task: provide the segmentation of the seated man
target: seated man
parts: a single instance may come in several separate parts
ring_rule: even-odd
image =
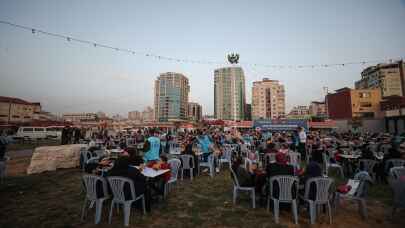
[[[276,155],[276,163],[271,163],[267,166],[266,170],[267,176],[269,179],[274,176],[281,175],[289,175],[293,176],[294,174],[294,167],[290,165],[287,164],[287,155],[283,153],[279,152]],[[273,197],[278,198],[279,196],[279,187],[278,185],[276,182],[272,183],[273,185],[273,191],[272,193]]]
[[[146,187],[146,178],[137,168],[129,167],[130,163],[129,158],[128,156],[122,156],[115,160],[115,161],[113,166],[109,172],[108,171],[108,176],[121,176],[126,177],[130,179],[134,182],[135,192],[136,196],[138,196],[145,193]],[[124,191],[125,199],[129,200],[131,198],[130,187],[129,185],[124,185]],[[144,200],[148,200],[150,199],[146,199]]]
[[[237,157],[233,162],[231,167],[237,178],[240,186],[243,187],[254,187],[255,185],[254,180],[254,176],[241,166],[242,162],[242,158],[241,157]]]
[[[318,150],[314,150],[312,154],[311,159],[303,175],[300,179],[300,184],[305,185],[307,180],[311,178],[318,177],[322,177],[322,167],[323,161],[322,152]],[[315,199],[316,190],[316,186],[313,182],[310,187],[309,194],[309,198],[313,200]],[[305,189],[303,189],[302,194],[306,193],[305,192]]]
[[[143,148],[145,152],[144,157],[144,161],[146,162],[155,161],[159,160],[160,144],[160,140],[159,138],[155,136],[155,134],[154,130],[150,130],[150,136],[146,141]]]

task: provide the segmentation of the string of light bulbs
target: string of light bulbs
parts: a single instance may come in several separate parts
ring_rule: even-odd
[[[225,65],[229,63],[218,61],[197,60],[182,58],[177,58],[149,53],[137,51],[131,49],[116,47],[110,45],[104,44],[98,42],[86,40],[65,35],[51,32],[27,26],[14,23],[8,21],[0,20],[0,24],[5,25],[24,30],[29,31],[33,34],[41,34],[56,38],[62,39],[68,42],[75,42],[85,44],[92,46],[96,48],[103,48],[125,53],[134,55],[138,55],[159,60],[169,61],[181,63],[201,64],[210,65]],[[353,65],[362,65],[376,63],[392,63],[403,59],[403,57],[396,58],[392,58],[376,60],[365,60],[348,62],[340,63],[318,64],[294,65],[277,65],[261,64],[244,62],[240,62],[240,65],[246,65],[254,67],[260,67],[276,69],[303,69],[337,67],[343,67]]]

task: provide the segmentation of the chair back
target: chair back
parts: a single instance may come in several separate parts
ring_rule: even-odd
[[[125,202],[124,186],[127,182],[129,184],[131,193],[132,200],[134,200],[136,197],[135,193],[135,189],[133,181],[130,179],[125,177],[115,176],[109,176],[111,177],[107,177],[111,190],[113,194],[113,200],[117,202]]]
[[[363,166],[364,171],[368,172],[369,173],[374,173],[373,168],[374,170],[374,168],[377,163],[377,161],[369,159],[360,159],[359,162],[358,167]]]
[[[287,175],[276,175],[278,176],[271,177],[270,180],[270,194],[273,199],[273,184],[274,182],[278,183],[279,189],[279,196],[278,200],[287,202],[292,200],[296,198],[293,195],[293,189],[295,185],[296,191],[298,191],[298,178],[293,176]]]
[[[390,169],[390,176],[392,180],[397,180],[399,177],[404,176],[405,176],[405,167],[394,167]]]
[[[184,154],[180,156],[181,162],[182,160],[182,165],[183,169],[188,169],[193,168],[195,167],[194,158],[192,155],[186,154]],[[189,164],[191,163],[192,165]]]
[[[233,180],[234,186],[239,187],[240,187],[240,185],[236,175],[232,168],[230,166],[229,170],[230,169],[232,180]]]
[[[168,164],[170,165],[171,171],[171,179],[177,180],[178,172],[179,169],[181,165],[181,161],[178,159],[175,158],[173,159],[168,160]]]
[[[314,177],[316,178],[312,178],[308,179],[305,185],[305,190],[304,199],[308,200],[309,198],[310,188],[312,183],[315,183],[316,189],[316,196],[314,201],[317,203],[324,203],[330,200],[329,199],[330,188],[333,182],[334,181],[330,178],[322,177]]]
[[[289,164],[295,166],[299,166],[301,159],[301,154],[296,152],[289,152],[288,154],[289,160]]]
[[[248,159],[250,158],[245,158],[245,165],[244,165],[246,170],[250,170],[249,169],[253,163],[253,160]]]
[[[232,150],[227,149],[226,148],[223,152],[222,158],[230,162],[232,158]]]
[[[384,169],[386,173],[389,172],[389,169],[395,167],[400,167],[405,166],[405,160],[401,159],[388,159],[385,163]]]
[[[208,160],[207,160],[210,166],[213,166],[214,164],[214,156],[215,155],[211,154],[208,156]]]
[[[276,153],[267,153],[264,158],[265,163],[266,167],[269,163],[273,163],[276,162]]]
[[[368,195],[368,191],[371,178],[369,174],[366,172],[363,172],[356,174],[354,178],[355,180],[359,180],[360,182],[357,190],[354,195],[356,197],[362,198],[366,198]]]
[[[97,183],[101,181],[102,185],[103,196],[106,196],[108,193],[107,183],[105,179],[105,178],[95,175],[87,174],[89,175],[83,175],[82,179],[83,181],[83,187],[85,188],[86,196],[89,200],[96,200],[98,199],[97,194]]]

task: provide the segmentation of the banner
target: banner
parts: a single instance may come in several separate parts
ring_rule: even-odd
[[[307,120],[280,120],[276,119],[278,120],[255,120],[253,126],[253,127],[257,129],[258,128],[262,130],[277,131],[290,131],[297,130],[298,127],[301,127],[308,131],[308,127]]]

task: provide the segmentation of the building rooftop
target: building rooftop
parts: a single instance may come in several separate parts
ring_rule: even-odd
[[[38,105],[39,107],[40,103],[38,102],[32,103],[21,99],[19,98],[10,97],[0,96],[0,102],[7,103],[23,104],[26,105]]]

